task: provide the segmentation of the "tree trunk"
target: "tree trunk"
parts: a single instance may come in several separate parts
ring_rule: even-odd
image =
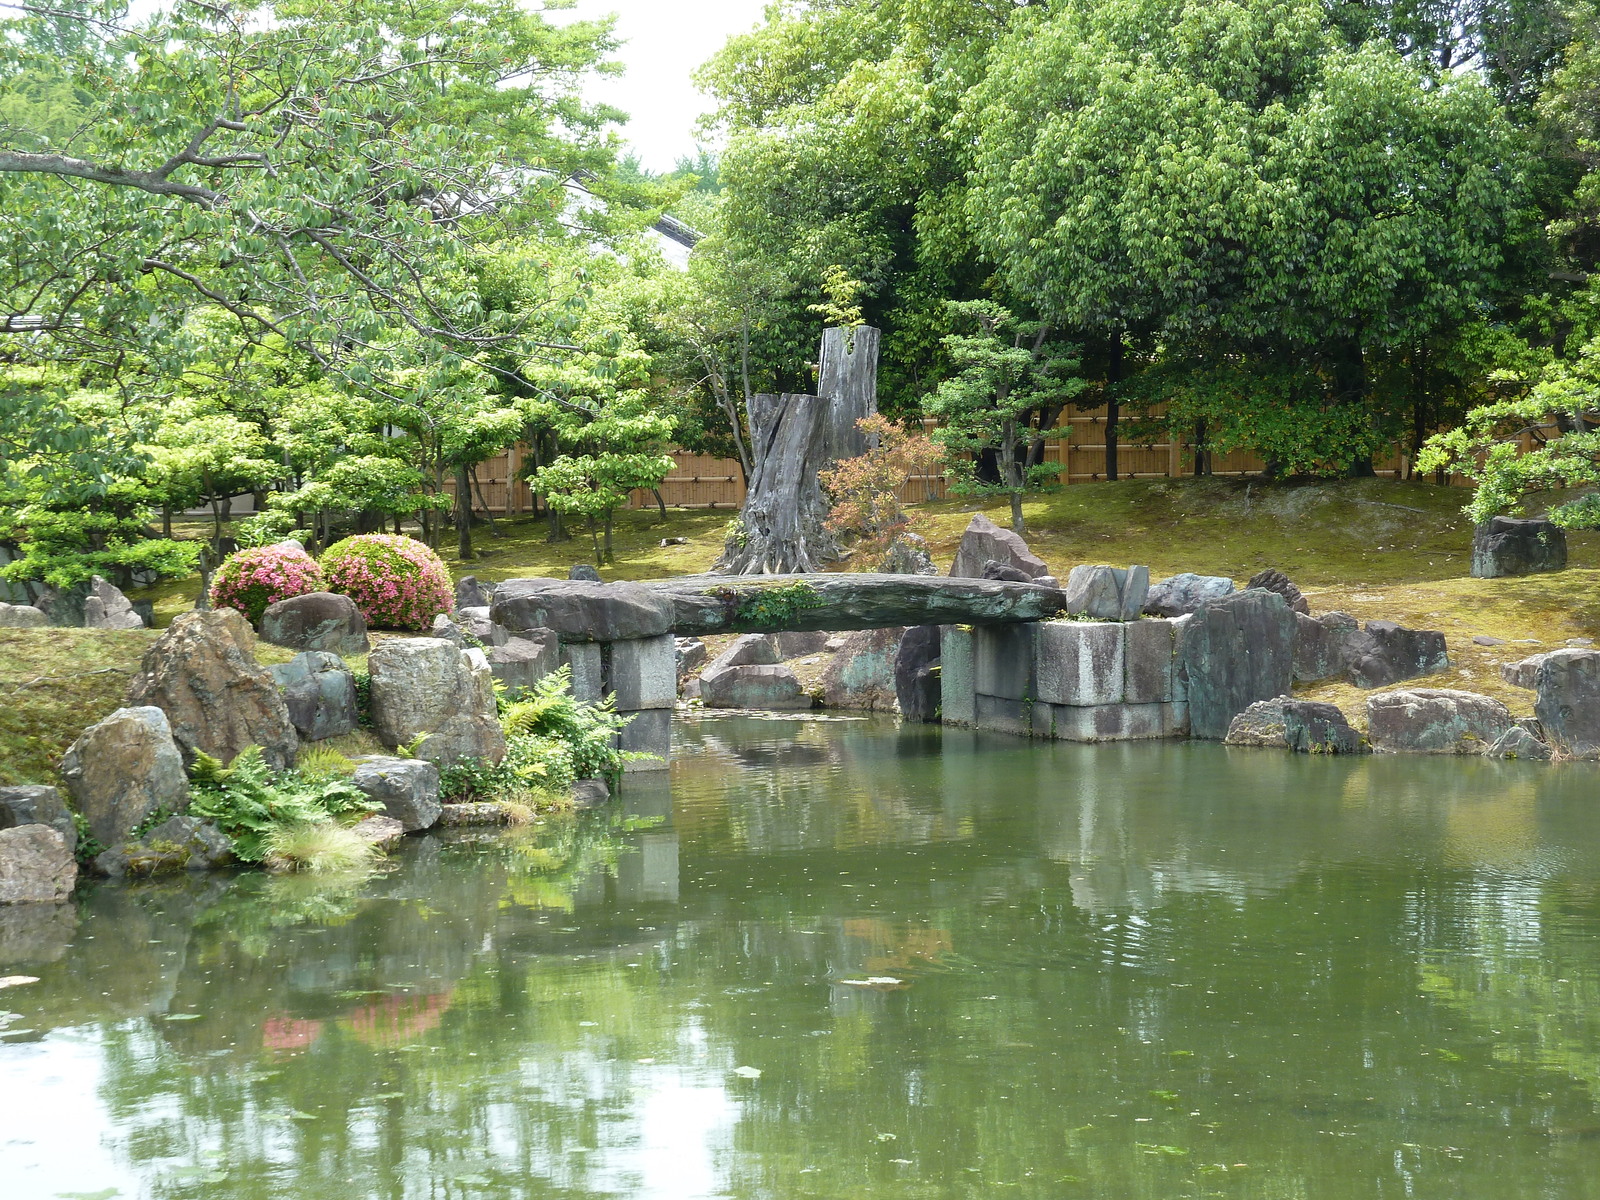
[[[879,330],[861,326],[852,331],[829,329],[823,334],[818,396],[757,394],[748,398],[753,465],[748,491],[740,516],[740,534],[728,540],[716,572],[743,575],[814,571],[841,557],[837,539],[823,526],[830,507],[816,475],[841,458],[855,457],[867,451],[866,439],[855,426],[857,421],[876,412],[876,382]]]
[[[607,509],[604,516],[603,527],[603,539],[605,562],[610,563],[614,562],[613,543],[614,519],[614,510]]]
[[[666,522],[668,518],[666,506],[661,492],[659,488],[652,488],[650,490],[657,503],[659,516],[662,522]]]
[[[463,561],[472,560],[473,554],[471,504],[471,481],[469,468],[465,465],[458,465],[455,470],[455,502],[454,515],[458,539],[458,557]]]
[[[1120,406],[1116,390],[1122,379],[1124,353],[1122,333],[1118,331],[1114,336],[1110,349],[1107,379],[1107,413],[1105,435],[1105,461],[1107,481],[1117,481],[1119,477],[1118,459]]]

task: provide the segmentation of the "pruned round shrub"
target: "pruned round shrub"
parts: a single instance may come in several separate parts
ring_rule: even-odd
[[[213,577],[209,598],[214,608],[231,607],[245,614],[253,624],[258,623],[267,607],[278,601],[323,590],[323,577],[318,562],[296,544],[287,543],[240,550],[223,561]]]
[[[453,605],[452,581],[445,563],[425,544],[403,535],[363,534],[347,538],[326,549],[320,560],[326,589],[349,596],[371,626],[415,630],[427,630],[437,614],[449,612]]]

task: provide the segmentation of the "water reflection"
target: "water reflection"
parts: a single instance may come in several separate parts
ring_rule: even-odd
[[[1599,1176],[1600,845],[1589,769],[1391,759],[1326,761],[1198,746],[1041,746],[958,731],[728,719],[688,727],[671,778],[630,777],[623,808],[537,829],[412,840],[397,869],[365,882],[251,876],[92,890],[76,907],[0,917],[0,975],[21,968],[41,982],[0,993],[0,1168],[8,1198],[103,1192],[152,1197],[928,1196],[1582,1196]]]

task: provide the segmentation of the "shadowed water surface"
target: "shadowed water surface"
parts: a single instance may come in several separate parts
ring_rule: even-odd
[[[1600,775],[1593,768],[1410,758],[1327,760],[1201,745],[1070,746],[858,721],[725,719],[683,722],[671,779],[629,778],[624,809],[520,832],[411,840],[393,871],[360,883],[256,875],[92,890],[73,908],[0,915],[0,973],[40,979],[0,992],[0,1196],[473,1200],[478,1197],[940,1197],[1579,1198],[1600,1195]]]

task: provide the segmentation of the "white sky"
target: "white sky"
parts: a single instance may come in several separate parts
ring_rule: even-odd
[[[767,0],[579,0],[572,14],[577,18],[592,18],[615,12],[618,16],[617,33],[624,43],[616,57],[627,66],[626,75],[591,84],[590,99],[617,107],[631,116],[621,132],[649,170],[671,170],[677,158],[695,151],[694,122],[711,104],[691,81],[691,73],[722,46],[730,34],[747,31],[759,22]]]

